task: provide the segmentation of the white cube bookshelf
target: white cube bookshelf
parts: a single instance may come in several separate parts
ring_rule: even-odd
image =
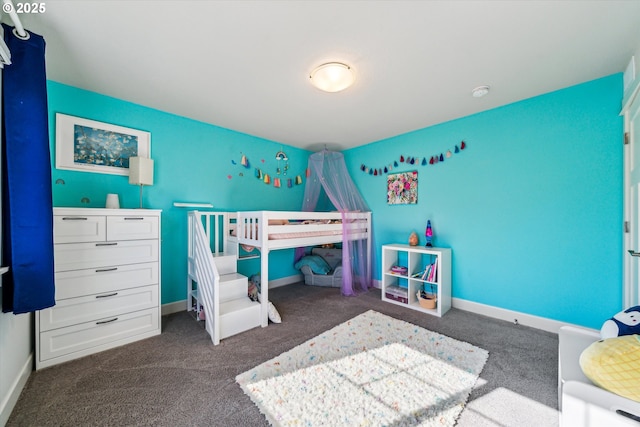
[[[432,315],[440,317],[446,313],[451,307],[451,249],[447,248],[412,246],[400,244],[382,245],[381,299],[384,301],[416,310]],[[436,295],[436,307],[432,309],[423,307],[419,302],[417,293],[422,290]],[[426,268],[437,262],[436,276],[429,279],[422,277]],[[408,268],[406,274],[391,271],[393,266],[400,266]],[[406,289],[406,299],[404,295],[404,289]],[[403,294],[398,298],[398,292]]]

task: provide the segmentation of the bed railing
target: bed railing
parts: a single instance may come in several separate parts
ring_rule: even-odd
[[[206,237],[206,241],[213,253],[225,252],[227,249],[227,238],[230,234],[233,220],[236,216],[236,212],[210,212],[188,211],[189,223],[188,230],[190,240],[193,234],[193,221],[199,221],[203,228]],[[193,242],[189,241],[189,257],[191,257],[193,250]]]
[[[219,321],[220,315],[220,305],[219,296],[220,276],[213,258],[214,253],[224,253],[231,255],[237,255],[237,246],[229,243],[229,237],[232,229],[235,225],[236,212],[211,212],[189,211],[188,216],[188,272],[187,285],[188,311],[196,311],[196,317],[200,319],[200,313],[204,307],[206,323],[206,329],[215,345],[219,343],[221,337]],[[194,281],[197,289],[194,289]]]
[[[218,320],[220,317],[220,275],[213,260],[213,256],[209,247],[209,236],[206,235],[205,230],[200,221],[193,221],[194,233],[194,245],[193,249],[194,261],[194,278],[198,286],[197,290],[198,294],[197,302],[203,305],[206,315],[205,326],[214,345],[220,344],[220,326]]]
[[[237,213],[237,234],[239,243],[257,247],[264,247],[267,240],[272,236],[302,232],[335,232],[337,237],[327,237],[327,243],[341,240],[342,228],[342,214],[338,212],[308,212],[286,211],[242,211]],[[370,212],[348,212],[347,221],[358,221],[362,224],[352,228],[354,234],[346,238],[351,239],[358,239],[367,238],[371,216]],[[302,221],[328,221],[336,221],[331,224],[307,224],[303,226],[299,225]],[[320,240],[315,236],[310,244],[314,244]],[[277,248],[280,244],[274,243],[272,247]],[[304,245],[304,238],[300,245]]]

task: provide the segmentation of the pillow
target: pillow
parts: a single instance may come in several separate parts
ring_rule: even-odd
[[[281,323],[282,319],[279,313],[273,304],[269,301],[268,304],[268,318],[271,322],[276,323]]]
[[[315,255],[307,255],[300,259],[294,266],[295,268],[300,269],[306,265],[311,269],[313,273],[325,275],[329,273],[331,270],[330,266],[327,263],[322,257]]]
[[[616,314],[612,318],[605,321],[600,331],[602,339],[605,339],[620,336],[636,334],[640,334],[640,306],[634,306]]]
[[[640,335],[627,335],[601,340],[593,343],[582,352],[579,361],[583,373],[595,384],[611,392],[635,401],[640,402]]]

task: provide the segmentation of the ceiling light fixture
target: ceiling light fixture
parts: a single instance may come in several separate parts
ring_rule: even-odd
[[[482,97],[488,94],[490,89],[491,88],[487,85],[483,85],[475,88],[472,91],[472,96],[478,98]]]
[[[326,92],[338,92],[348,88],[354,83],[355,77],[352,68],[347,64],[336,62],[329,62],[321,65],[317,67],[310,73],[309,77],[312,84],[317,88]]]

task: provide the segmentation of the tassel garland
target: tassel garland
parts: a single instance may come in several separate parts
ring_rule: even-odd
[[[444,162],[447,159],[451,158],[455,152],[456,155],[466,148],[466,142],[462,140],[459,145],[454,145],[453,152],[450,148],[445,152],[433,155],[428,158],[426,157],[416,157],[400,155],[399,162],[413,165],[418,163],[422,165],[422,166],[433,165]],[[398,167],[399,165],[398,160],[394,160],[393,162],[381,168],[375,168],[367,166],[363,163],[360,167],[360,170],[370,175],[377,176],[385,174],[391,171],[394,167]]]

